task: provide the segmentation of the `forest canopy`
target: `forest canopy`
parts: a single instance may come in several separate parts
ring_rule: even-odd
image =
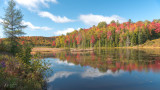
[[[148,40],[156,39],[160,37],[160,20],[158,19],[153,20],[152,22],[147,20],[143,22],[141,21],[135,22],[135,23],[131,21],[131,19],[130,18],[128,22],[120,23],[117,21],[111,21],[110,25],[105,22],[100,22],[97,26],[93,26],[87,29],[84,29],[76,30],[70,33],[67,33],[67,35],[62,35],[58,37],[57,37],[55,41],[52,42],[55,44],[51,44],[55,47],[65,47],[76,48],[80,48],[99,47],[115,47],[132,46],[139,45],[144,43]]]

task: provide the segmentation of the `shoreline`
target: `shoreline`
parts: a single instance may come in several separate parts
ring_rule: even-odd
[[[67,49],[63,48],[55,48],[41,47],[34,47],[32,50],[31,54],[32,52],[32,54],[38,52],[43,52],[41,53],[46,52],[44,53],[49,52],[55,52],[64,51]],[[117,48],[122,49],[160,49],[160,47],[146,47],[138,46],[135,46],[131,47],[108,47],[108,49],[113,48],[119,49]],[[81,49],[71,48],[71,52],[73,50],[78,50],[76,52],[90,51],[97,49],[99,48],[91,48]],[[101,47],[100,49],[107,49],[105,47]]]
[[[137,49],[160,49],[160,47],[156,47],[148,46],[134,46],[132,47],[112,47],[115,48],[124,48]]]

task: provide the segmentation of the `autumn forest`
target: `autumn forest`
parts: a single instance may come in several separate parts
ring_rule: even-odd
[[[159,38],[160,34],[160,20],[153,20],[152,22],[148,21],[147,20],[143,22],[141,21],[134,23],[130,20],[128,22],[122,23],[121,24],[117,21],[118,22],[113,21],[109,24],[104,23],[106,22],[101,22],[97,25],[99,26],[94,26],[88,29],[81,29],[78,31],[76,30],[66,35],[62,35],[55,39],[57,40],[53,41],[52,46],[57,47],[65,47],[80,48],[99,47],[115,47],[132,46],[139,45],[144,43],[148,40]]]

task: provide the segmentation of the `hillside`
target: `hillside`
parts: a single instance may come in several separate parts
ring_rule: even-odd
[[[58,37],[49,37],[35,36],[30,36],[24,37],[26,36],[22,37],[18,37],[20,38],[20,41],[18,42],[23,43],[21,42],[26,41],[30,42],[35,46],[52,46],[52,42],[56,40],[55,39]]]
[[[35,46],[52,46],[53,42],[53,40],[54,42],[57,37],[50,37],[36,36],[22,36],[21,38],[20,36],[18,40],[20,40],[17,42],[22,43],[27,43],[28,42]],[[6,38],[1,38],[0,41],[1,44],[2,42],[3,40],[4,42],[3,43],[7,43]]]
[[[145,42],[145,43],[140,46],[145,47],[160,47],[160,37],[159,39],[149,40]]]

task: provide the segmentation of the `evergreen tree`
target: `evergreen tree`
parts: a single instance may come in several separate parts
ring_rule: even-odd
[[[132,23],[132,20],[130,19],[127,21],[130,23]]]
[[[20,10],[16,8],[16,2],[15,4],[14,0],[10,0],[8,3],[8,6],[5,10],[5,17],[3,18],[3,22],[2,22],[4,30],[6,35],[9,39],[11,47],[10,51],[14,54],[17,53],[17,49],[18,41],[17,43],[18,36],[20,36],[24,34],[26,34],[21,30],[27,27],[24,25],[23,26],[22,19],[23,21],[23,16]]]
[[[132,36],[131,40],[131,44],[132,46],[137,45],[137,37],[136,33],[133,33]]]

